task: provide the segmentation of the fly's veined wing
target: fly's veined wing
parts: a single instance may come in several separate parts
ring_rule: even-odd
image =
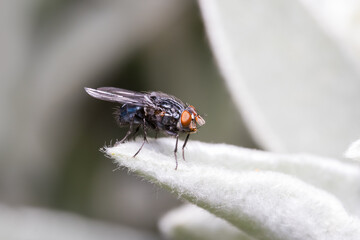
[[[98,99],[106,101],[119,103],[124,104],[130,104],[140,106],[149,106],[153,105],[146,95],[146,94],[141,93],[113,87],[103,87],[95,89],[89,88],[85,88],[85,91],[91,96]]]
[[[111,93],[118,95],[125,96],[131,98],[142,98],[144,97],[144,93],[137,92],[129,90],[119,88],[111,87],[101,87],[96,89],[98,90]]]

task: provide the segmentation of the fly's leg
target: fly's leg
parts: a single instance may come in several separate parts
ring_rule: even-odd
[[[132,132],[133,126],[133,122],[131,122],[130,125],[129,129],[124,138],[121,140],[115,143],[115,147],[116,146],[124,142]]]
[[[184,162],[185,160],[184,150],[190,135],[191,134],[187,134],[186,138],[185,139],[184,143],[182,147],[182,155]]]
[[[144,139],[142,144],[138,151],[135,153],[133,157],[136,157],[137,155],[141,150],[145,143],[146,141],[147,143],[147,137],[146,126],[146,122],[144,118],[143,122],[144,120],[143,127],[144,135]]]
[[[140,124],[135,130],[133,134],[133,139],[135,140],[136,135],[138,132],[140,128]]]
[[[174,153],[176,164],[175,170],[177,170],[178,167],[177,154],[178,141],[179,135],[176,135],[176,142],[175,146]]]
[[[155,139],[157,139],[158,135],[158,130],[156,130],[155,133]]]

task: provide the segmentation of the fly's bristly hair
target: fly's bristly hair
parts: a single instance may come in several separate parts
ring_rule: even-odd
[[[122,124],[119,117],[120,115],[120,111],[121,107],[119,106],[117,106],[113,108],[113,112],[112,114],[118,126],[122,126],[126,124]]]

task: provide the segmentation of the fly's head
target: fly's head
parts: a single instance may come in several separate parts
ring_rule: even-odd
[[[205,124],[205,120],[196,112],[195,108],[191,105],[187,107],[181,114],[180,120],[178,126],[179,124],[179,129],[180,129],[185,132],[195,133],[197,131],[197,127],[199,127]]]

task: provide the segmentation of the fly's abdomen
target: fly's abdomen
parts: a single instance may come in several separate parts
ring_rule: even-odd
[[[135,124],[143,124],[144,114],[145,116],[143,107],[125,104],[123,106],[118,109],[115,113],[115,117],[119,125],[127,125],[132,123]]]

